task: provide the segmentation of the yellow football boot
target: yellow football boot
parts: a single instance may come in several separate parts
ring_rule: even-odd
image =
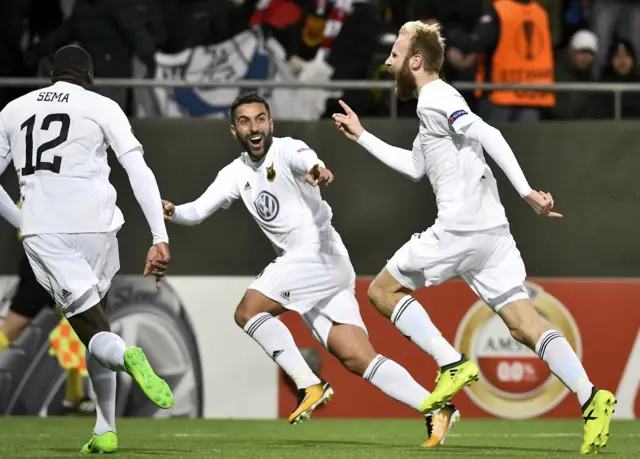
[[[442,445],[453,427],[460,418],[460,414],[458,409],[453,404],[447,403],[444,408],[441,409],[432,414],[425,415],[428,438],[422,445],[423,448],[433,448]]]
[[[424,414],[432,413],[439,408],[444,407],[447,402],[451,400],[454,395],[473,381],[478,381],[479,368],[474,362],[468,361],[464,353],[459,361],[440,368],[436,381],[436,386],[433,391],[420,407],[420,411]]]
[[[597,453],[602,448],[606,446],[610,433],[610,423],[614,410],[614,406],[617,402],[616,398],[611,392],[604,390],[599,390],[594,387],[591,397],[583,407],[583,412],[582,417],[584,424],[584,429],[583,442],[580,449],[581,454]]]
[[[335,393],[329,384],[325,382],[321,382],[321,383],[313,385],[307,388],[298,390],[298,405],[296,409],[289,417],[289,423],[293,424],[297,424],[307,419],[309,419],[313,411],[318,407],[328,402]]]

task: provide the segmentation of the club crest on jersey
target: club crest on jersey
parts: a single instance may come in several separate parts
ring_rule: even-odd
[[[262,191],[254,201],[254,206],[258,215],[263,221],[268,222],[274,220],[277,216],[279,212],[279,202],[276,197],[272,194],[266,191]]]
[[[273,182],[275,180],[276,176],[276,172],[274,168],[273,163],[272,165],[266,168],[266,173],[267,179],[269,182]]]

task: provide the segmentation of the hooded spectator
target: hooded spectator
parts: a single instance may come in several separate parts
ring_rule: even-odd
[[[637,71],[636,53],[631,42],[624,39],[616,39],[610,49],[607,56],[607,62],[603,74],[602,80],[606,82],[619,83],[635,83],[640,82],[640,77]],[[634,92],[622,93],[621,100],[621,112],[622,118],[640,118],[640,93]],[[603,112],[609,117],[615,117],[615,104],[614,93],[607,93],[602,96],[603,103],[602,108]]]

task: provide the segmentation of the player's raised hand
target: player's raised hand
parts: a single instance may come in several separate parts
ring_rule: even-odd
[[[533,191],[525,197],[525,199],[538,215],[551,218],[561,218],[564,216],[559,213],[550,211],[553,209],[554,205],[553,196],[549,193]]]
[[[162,200],[163,212],[165,221],[166,220],[172,220],[173,215],[175,211],[175,205],[172,203],[166,200]]]
[[[365,131],[357,115],[344,101],[340,100],[339,102],[346,114],[338,114],[340,113],[333,114],[333,119],[335,120],[337,129],[344,133],[347,138],[351,140],[356,141]]]
[[[146,259],[144,271],[143,273],[144,277],[148,277],[150,274],[156,276],[156,286],[159,290],[161,280],[166,274],[167,268],[171,258],[169,247],[168,243],[161,242],[152,246],[149,250]]]
[[[316,164],[305,176],[306,181],[314,187],[323,184],[328,185],[333,182],[334,177],[331,171]]]

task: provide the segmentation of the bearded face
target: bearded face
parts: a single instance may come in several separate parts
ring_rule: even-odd
[[[416,97],[417,88],[417,84],[415,76],[411,71],[409,65],[409,58],[407,55],[399,71],[394,75],[396,86],[395,91],[396,95],[402,102],[410,99]]]
[[[410,58],[409,47],[409,40],[401,35],[393,46],[390,56],[385,63],[389,72],[394,76],[395,82],[395,92],[397,97],[403,101],[416,97],[417,91],[417,84],[415,76],[412,72],[409,65]]]

